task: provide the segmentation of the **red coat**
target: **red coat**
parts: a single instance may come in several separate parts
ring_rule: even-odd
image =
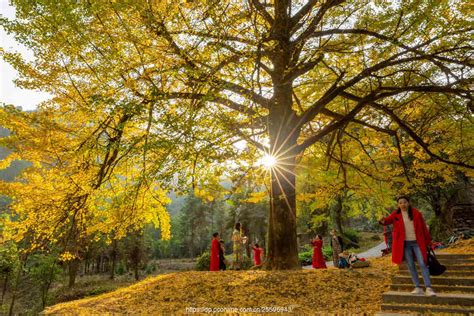
[[[313,247],[312,266],[315,269],[323,269],[327,268],[325,263],[325,259],[322,252],[322,240],[317,240],[313,242],[311,242],[311,243]]]
[[[253,248],[254,256],[254,264],[257,266],[261,265],[261,254],[263,253],[263,249],[262,248],[258,248],[254,246]]]
[[[392,253],[392,263],[401,264],[404,258],[404,252],[405,230],[403,218],[401,211],[396,210],[383,220],[383,224],[386,225],[393,224]],[[431,238],[429,232],[422,215],[416,208],[412,208],[413,214],[413,221],[417,243],[423,255],[425,263],[427,262],[427,252],[426,250],[431,243]]]
[[[212,239],[211,249],[210,262],[210,271],[219,271],[219,266],[220,268],[219,261],[219,254],[220,244],[218,240],[214,238],[215,239]]]

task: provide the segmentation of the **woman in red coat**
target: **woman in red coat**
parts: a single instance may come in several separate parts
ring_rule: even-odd
[[[219,235],[217,232],[213,234],[212,244],[211,245],[210,264],[210,271],[219,271],[220,266],[219,255],[220,244],[219,239]]]
[[[320,235],[316,235],[316,238],[311,240],[311,245],[313,246],[312,267],[315,269],[323,269],[327,268],[326,266],[324,257],[322,251],[323,243],[322,236]]]
[[[393,224],[392,255],[392,261],[397,264],[401,264],[404,258],[406,260],[415,288],[411,293],[417,295],[423,294],[414,261],[414,254],[422,273],[426,289],[426,295],[431,296],[436,295],[432,288],[428,269],[426,265],[427,261],[427,250],[431,243],[431,238],[429,232],[422,215],[419,211],[411,206],[408,197],[402,196],[397,199],[398,209],[393,212],[386,218],[379,221],[380,224],[385,225]]]

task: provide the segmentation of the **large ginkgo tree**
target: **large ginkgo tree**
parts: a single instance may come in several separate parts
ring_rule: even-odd
[[[105,121],[92,131],[98,136],[113,116],[120,126],[140,126],[151,135],[165,135],[198,148],[203,160],[233,149],[225,141],[244,139],[248,144],[275,158],[277,163],[271,168],[271,180],[267,267],[271,269],[291,269],[299,266],[297,257],[295,168],[306,149],[316,143],[331,144],[334,133],[355,125],[398,139],[411,138],[430,157],[464,168],[472,168],[472,158],[469,153],[472,118],[472,18],[469,14],[468,1],[434,1],[244,0],[81,1],[13,0],[17,13],[17,20],[2,20],[1,25],[35,53],[35,62],[25,63],[16,54],[4,53],[4,57],[19,70],[21,77],[18,83],[24,87],[46,90],[73,112],[75,108],[88,109],[92,115],[102,115]],[[112,149],[126,136],[121,134],[108,140]],[[437,129],[447,118],[450,123],[441,136]],[[113,166],[116,157],[109,155],[104,163]],[[432,146],[432,140],[437,137],[445,146]],[[191,133],[194,137],[188,144],[185,137]],[[145,152],[152,145],[140,143]],[[182,155],[183,161],[189,161],[190,156]]]

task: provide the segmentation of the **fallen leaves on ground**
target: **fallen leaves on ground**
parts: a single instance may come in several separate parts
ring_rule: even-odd
[[[471,239],[464,240],[460,240],[451,245],[447,248],[443,249],[442,252],[449,253],[470,254],[474,254],[474,238],[469,238]]]
[[[140,314],[185,313],[187,308],[209,308],[215,311],[225,311],[224,308],[283,308],[296,314],[307,313],[374,313],[380,310],[382,299],[382,293],[388,290],[392,276],[398,268],[392,265],[388,256],[380,259],[371,260],[371,267],[362,269],[343,269],[280,271],[261,271],[255,270],[245,271],[205,272],[190,271],[166,274],[147,279],[132,286],[95,297],[60,304],[47,308],[45,313],[86,315],[111,313],[116,314]]]

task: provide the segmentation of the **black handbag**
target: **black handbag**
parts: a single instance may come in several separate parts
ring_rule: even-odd
[[[434,252],[432,249],[428,249],[427,258],[427,264],[429,271],[430,275],[434,276],[438,276],[442,274],[446,271],[446,266],[440,264],[436,257]]]

